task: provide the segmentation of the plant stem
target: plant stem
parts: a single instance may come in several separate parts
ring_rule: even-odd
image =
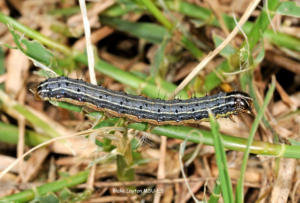
[[[73,176],[47,184],[37,187],[36,186],[36,191],[41,197],[49,192],[56,192],[61,190],[66,187],[71,187],[77,185],[86,181],[89,173],[89,171],[83,171]],[[35,198],[35,193],[32,189],[30,190],[22,191],[22,192],[8,196],[2,199],[0,199],[1,202],[27,202]]]

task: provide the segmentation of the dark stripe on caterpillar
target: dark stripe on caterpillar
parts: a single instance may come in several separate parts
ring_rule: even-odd
[[[236,115],[240,113],[250,113],[253,106],[252,98],[246,93],[238,91],[230,92],[229,93],[221,92],[215,95],[198,98],[193,98],[186,100],[180,100],[176,99],[170,101],[158,99],[151,99],[141,96],[132,95],[107,89],[101,86],[93,85],[80,80],[73,79],[62,76],[63,77],[50,78],[40,83],[37,88],[35,95],[38,100],[49,101],[59,101],[66,102],[81,106],[87,107],[95,111],[103,111],[107,116],[125,117],[134,122],[147,122],[153,125],[164,125],[168,124],[173,125],[181,125],[185,123],[198,123],[204,121],[208,121],[208,109],[210,109],[216,118],[223,117],[232,119],[232,115]]]

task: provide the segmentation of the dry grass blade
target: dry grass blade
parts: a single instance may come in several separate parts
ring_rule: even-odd
[[[279,203],[283,202],[287,202],[288,196],[289,198],[290,189],[291,187],[294,174],[296,165],[296,160],[294,159],[281,159],[280,162],[279,174],[277,178],[271,194],[271,197],[270,202]]]
[[[236,35],[240,29],[248,19],[251,15],[254,10],[260,2],[259,0],[252,0],[244,14],[238,23],[239,27],[237,26],[234,29],[230,34],[214,51],[209,53],[195,68],[183,81],[176,89],[171,95],[168,99],[169,100],[174,98],[190,81],[207,65],[209,61],[210,61],[227,45]]]
[[[61,140],[67,139],[69,138],[73,138],[77,136],[86,136],[93,133],[100,133],[104,134],[102,136],[106,136],[107,133],[104,132],[115,131],[124,131],[124,128],[122,127],[104,127],[104,128],[92,130],[88,130],[77,133],[71,135],[55,138],[43,143],[36,146],[25,153],[20,157],[13,163],[0,173],[0,179],[10,170],[22,159],[23,159],[32,152],[44,146],[56,141]],[[101,134],[99,135],[101,136]]]
[[[82,14],[84,27],[86,43],[86,49],[88,58],[89,68],[90,80],[92,84],[97,85],[97,84],[94,67],[95,61],[94,57],[93,48],[91,41],[91,34],[88,17],[87,16],[87,12],[86,7],[85,0],[79,0],[81,10]]]

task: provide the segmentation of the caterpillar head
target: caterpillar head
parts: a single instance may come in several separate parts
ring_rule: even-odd
[[[253,99],[250,96],[250,95],[244,92],[236,91],[235,94],[234,104],[237,112],[240,113],[246,113],[252,115],[252,113],[251,112],[254,105],[253,103]]]

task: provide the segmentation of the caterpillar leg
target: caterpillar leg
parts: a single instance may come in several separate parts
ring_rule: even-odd
[[[147,122],[147,127],[146,131],[147,133],[151,133],[151,131],[157,126],[152,125],[148,123]]]
[[[88,107],[83,107],[81,112],[79,113],[82,115],[94,118],[95,119],[96,119],[94,124],[93,125],[92,129],[93,128],[98,124],[103,121],[107,119],[109,117],[103,112],[96,112],[92,109]]]
[[[236,123],[233,117],[233,115],[229,115],[229,119],[233,122]]]

